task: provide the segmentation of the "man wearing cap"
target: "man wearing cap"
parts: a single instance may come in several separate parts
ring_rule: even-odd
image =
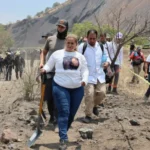
[[[117,87],[119,79],[119,74],[123,61],[123,46],[120,50],[119,54],[113,66],[115,72],[114,79],[114,83],[113,80],[109,84],[107,92],[108,93],[112,92],[112,94],[118,94],[117,89]],[[114,39],[111,43],[110,41],[108,48],[109,46],[108,50],[110,55],[109,55],[111,60],[113,60],[116,54],[118,47],[121,43],[123,38],[123,34],[120,32],[118,32],[114,38]],[[113,85],[112,84],[113,82]],[[113,90],[112,88],[113,87]]]
[[[130,55],[130,59],[132,60],[132,64],[134,72],[134,73],[139,75],[141,71],[143,61],[144,62],[145,62],[145,58],[143,53],[141,52],[141,48],[139,47],[138,46],[136,51],[135,49]],[[138,85],[139,81],[139,78],[138,77],[134,75],[131,82],[130,81],[131,84],[136,82]]]
[[[20,51],[18,51],[17,50],[16,55],[14,62],[15,67],[16,79],[19,79],[19,77],[22,78],[23,69],[25,66],[25,61],[20,55]],[[19,75],[18,76],[18,74],[19,74]]]
[[[43,51],[41,52],[40,61],[40,68],[42,68],[45,63],[46,62],[47,62],[52,53],[56,51],[64,48],[65,41],[66,35],[67,37],[68,27],[68,22],[66,20],[62,19],[58,21],[57,28],[57,34],[52,36],[49,36],[45,44]],[[56,112],[57,112],[55,108],[52,93],[52,82],[55,71],[55,69],[51,72],[47,73],[47,80],[45,92],[45,99],[47,100],[48,104],[48,109],[51,116],[49,122],[54,124],[55,127],[57,127],[56,119],[57,117]]]

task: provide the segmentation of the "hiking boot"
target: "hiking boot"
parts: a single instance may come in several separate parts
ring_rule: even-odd
[[[108,86],[107,93],[108,94],[112,93],[111,92],[111,86]]]
[[[87,116],[83,119],[84,124],[85,123],[90,123],[92,119],[91,117]]]
[[[93,107],[93,114],[97,116],[99,115],[99,112],[97,107]]]
[[[117,95],[119,95],[118,91],[117,93],[117,88],[113,88],[112,93],[112,94]]]
[[[67,150],[67,148],[68,140],[60,140],[59,150]]]
[[[104,107],[104,104],[102,103],[98,105],[101,107]]]

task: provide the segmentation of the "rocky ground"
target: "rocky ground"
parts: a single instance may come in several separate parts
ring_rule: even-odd
[[[99,117],[94,117],[94,118],[91,124],[86,124],[82,123],[82,119],[84,116],[84,101],[82,104],[76,116],[75,122],[73,123],[72,127],[69,132],[69,136],[70,142],[68,150],[150,150],[150,100],[146,104],[143,99],[143,95],[147,87],[144,81],[141,80],[139,85],[131,85],[128,83],[131,78],[131,73],[127,69],[129,63],[122,68],[122,72],[120,80],[119,91],[119,95],[114,95],[108,94],[106,100],[104,104],[106,106],[98,108],[100,112]],[[14,75],[12,81],[6,81],[0,80],[0,135],[4,133],[1,139],[0,150],[28,150],[26,143],[29,138],[33,133],[35,131],[39,100],[40,98],[40,89],[38,85],[36,85],[36,96],[34,101],[28,101],[23,98],[23,86],[22,81],[16,81]],[[54,132],[52,126],[45,126],[43,129],[43,133],[31,149],[36,150],[44,150],[57,149],[59,140],[58,134]],[[85,127],[93,129],[93,138],[90,140],[80,138],[79,129]],[[48,114],[46,113],[48,118]]]

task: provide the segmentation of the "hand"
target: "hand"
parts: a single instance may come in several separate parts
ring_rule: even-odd
[[[109,65],[108,61],[107,63],[106,61],[103,65],[104,68],[107,68]]]
[[[146,73],[145,72],[144,77],[148,77],[148,74]]]
[[[81,82],[81,86],[85,86],[86,85],[85,82]]]
[[[47,73],[46,72],[46,70],[42,68],[43,69],[40,69],[41,74]]]
[[[39,68],[41,68],[39,69],[43,68],[44,64],[40,64]]]

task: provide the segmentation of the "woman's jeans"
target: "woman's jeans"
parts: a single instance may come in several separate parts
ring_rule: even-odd
[[[60,86],[56,83],[53,80],[53,96],[54,100],[58,113],[58,122],[59,132],[60,140],[68,140],[67,132],[71,125],[73,121],[77,111],[81,103],[82,99],[84,95],[84,88],[82,86],[78,88],[72,89],[65,88]]]
[[[145,94],[146,97],[149,97],[150,95],[150,86],[149,86],[146,93]],[[148,81],[150,84],[150,74],[148,74]]]

